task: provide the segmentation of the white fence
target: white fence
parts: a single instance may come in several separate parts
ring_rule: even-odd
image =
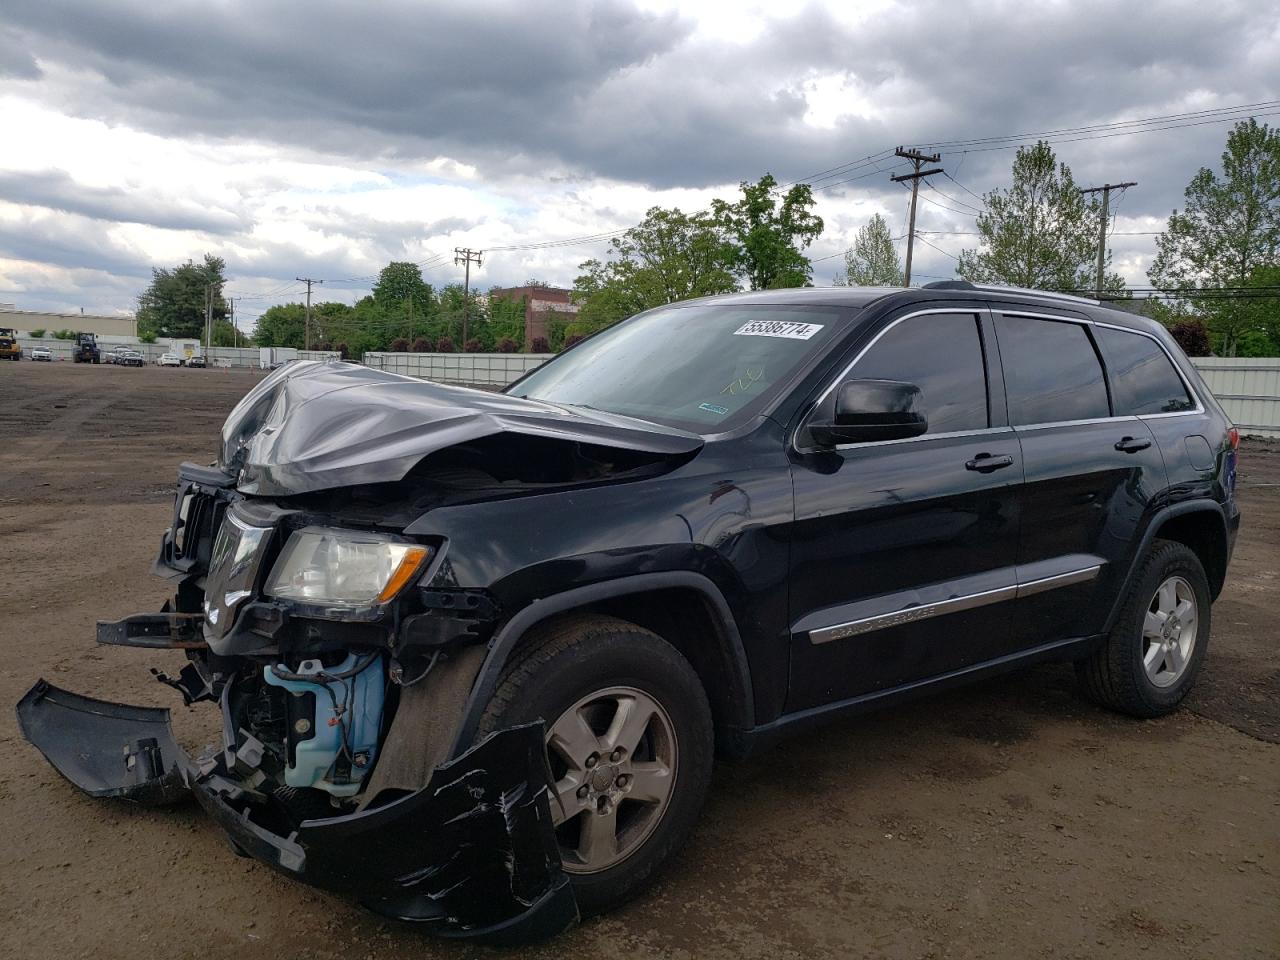
[[[442,383],[477,385],[504,386],[552,358],[554,354],[489,353],[403,353],[371,352],[364,355],[363,362],[370,367]]]
[[[1232,358],[1213,357],[1192,359],[1194,364],[1209,387],[1226,412],[1243,434],[1280,437],[1280,358]]]
[[[154,363],[163,354],[172,352],[183,358],[187,357],[189,341],[180,341],[181,347],[168,343],[145,344],[126,338],[98,338],[99,351],[104,358],[115,346],[124,345],[142,353],[146,363]],[[260,352],[258,347],[216,347],[203,351],[211,367],[257,368],[260,364]],[[51,349],[54,360],[71,362],[75,342],[50,337],[40,338],[18,337],[22,349],[24,361],[30,358],[30,350],[37,345]],[[289,353],[295,353],[299,359],[322,360],[340,359],[340,354],[336,352],[296,350]]]

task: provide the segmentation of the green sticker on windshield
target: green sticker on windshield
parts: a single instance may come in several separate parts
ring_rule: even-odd
[[[720,415],[724,415],[728,413],[729,409],[725,407],[709,403],[699,403],[699,409]]]

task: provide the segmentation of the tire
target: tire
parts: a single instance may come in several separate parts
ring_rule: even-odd
[[[543,719],[548,729],[548,756],[556,786],[551,799],[564,866],[583,916],[601,913],[630,899],[652,882],[689,837],[705,800],[713,763],[713,723],[707,697],[694,669],[678,651],[656,634],[621,619],[594,615],[537,627],[508,664],[478,726],[478,738],[505,727]],[[621,723],[624,701],[635,718],[657,707],[633,751],[615,764],[617,753],[602,753],[614,742],[625,743],[629,724]],[[615,841],[592,848],[586,830],[597,826]],[[587,719],[584,735],[572,737],[572,718]],[[667,790],[665,800],[637,799],[630,794],[654,795]],[[607,850],[609,854],[587,860],[582,851]],[[610,740],[611,724],[623,727],[616,741]],[[571,766],[566,757],[588,752]],[[556,797],[565,796],[566,809]]]
[[[1152,719],[1175,711],[1194,684],[1207,652],[1211,629],[1211,600],[1207,578],[1198,556],[1182,543],[1156,539],[1136,570],[1114,626],[1106,641],[1089,657],[1076,663],[1077,676],[1085,695],[1098,704],[1135,717]],[[1168,634],[1161,634],[1161,611],[1169,604],[1161,599],[1161,587],[1172,583],[1176,610],[1189,603],[1193,604],[1194,630],[1188,645],[1185,638],[1189,623],[1185,614],[1175,618]],[[1167,636],[1168,651],[1163,653],[1154,637]]]

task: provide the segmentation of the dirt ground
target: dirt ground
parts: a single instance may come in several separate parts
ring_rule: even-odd
[[[1041,668],[875,716],[838,724],[741,764],[720,766],[701,827],[665,881],[638,902],[520,955],[627,954],[633,957],[1103,957],[1280,958],[1280,667],[1274,653],[1280,606],[1280,445],[1245,442],[1240,469],[1244,522],[1227,588],[1214,610],[1213,646],[1189,708],[1169,718],[1143,723],[1104,713],[1076,697],[1069,668]],[[171,490],[180,460],[210,461],[221,420],[258,375],[241,371],[0,364],[0,704],[14,704],[38,677],[99,697],[173,708],[180,739],[192,747],[208,740],[214,718],[207,705],[188,711],[146,669],[180,667],[180,654],[94,647],[93,621],[158,608],[167,590],[148,570],[171,509]],[[160,812],[87,799],[62,780],[20,736],[8,706],[0,710],[0,955],[27,958],[122,957],[463,957],[499,952],[433,940],[234,856],[219,831],[191,805]]]

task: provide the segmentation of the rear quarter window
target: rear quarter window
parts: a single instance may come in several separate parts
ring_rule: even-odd
[[[1180,412],[1194,409],[1195,405],[1167,353],[1152,338],[1136,333],[1104,327],[1095,327],[1095,334],[1106,363],[1112,386],[1113,399],[1116,415],[1139,415]]]

